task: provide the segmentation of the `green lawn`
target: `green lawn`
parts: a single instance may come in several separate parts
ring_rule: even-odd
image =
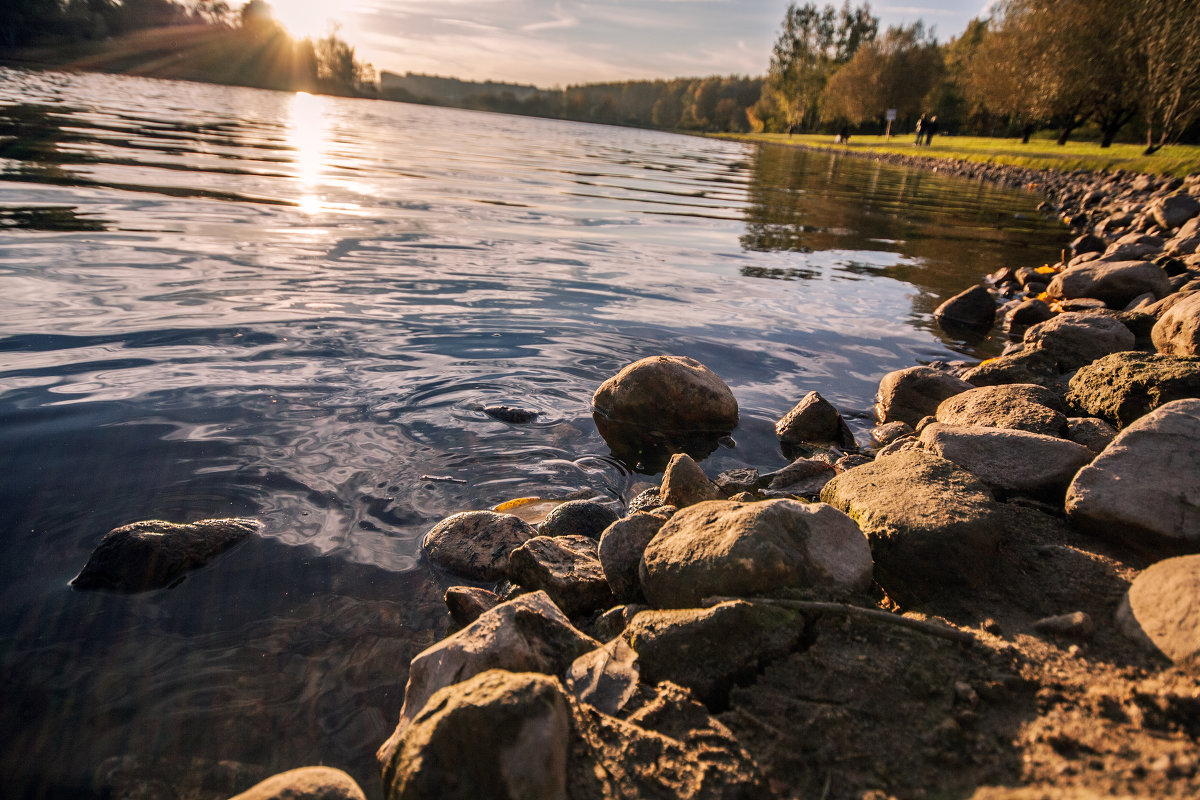
[[[835,144],[832,135],[746,134],[712,134],[718,138],[755,142],[762,142],[848,152],[881,152],[958,159],[977,162],[1004,164],[1043,169],[1106,171],[1126,170],[1143,173],[1183,176],[1200,171],[1200,145],[1171,145],[1150,156],[1143,156],[1144,145],[1115,144],[1106,149],[1089,142],[1072,142],[1060,147],[1053,140],[1035,139],[1024,145],[1019,139],[960,136],[935,136],[931,147],[915,147],[913,134],[895,135],[889,140],[882,136],[853,135],[848,144]]]

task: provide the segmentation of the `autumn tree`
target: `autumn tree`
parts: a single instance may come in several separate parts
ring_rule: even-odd
[[[854,124],[883,118],[886,109],[895,108],[900,119],[914,119],[927,105],[927,96],[943,76],[944,66],[941,51],[931,32],[918,22],[908,26],[890,27],[884,37],[864,44],[847,64],[840,68],[830,80],[821,100],[821,113],[824,120],[839,120]]]
[[[1145,107],[1144,114],[1147,132],[1147,154],[1151,154],[1165,145],[1175,141],[1188,126],[1200,117],[1200,13],[1194,0],[1127,0],[1131,7],[1134,23],[1132,28],[1139,43],[1138,54],[1139,58],[1138,83]]]

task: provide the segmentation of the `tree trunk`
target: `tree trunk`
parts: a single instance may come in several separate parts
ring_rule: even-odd
[[[1033,130],[1033,125],[1027,125],[1023,130],[1022,144],[1028,144],[1032,134]]]

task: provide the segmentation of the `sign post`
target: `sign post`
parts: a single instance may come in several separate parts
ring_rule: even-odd
[[[892,124],[897,119],[897,109],[893,108],[889,108],[886,112],[886,118],[887,122],[886,131],[886,138],[890,141]]]

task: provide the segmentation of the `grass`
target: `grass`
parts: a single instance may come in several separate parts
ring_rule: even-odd
[[[1143,155],[1144,144],[1116,144],[1104,149],[1094,142],[1069,142],[1063,146],[1056,145],[1053,140],[1035,139],[1024,145],[1019,139],[961,136],[935,136],[931,146],[915,147],[913,134],[894,135],[890,140],[880,135],[853,135],[848,144],[835,144],[833,135],[802,135],[748,133],[744,134],[712,134],[718,138],[742,141],[768,143],[845,152],[871,152],[942,158],[1064,171],[1083,169],[1094,172],[1124,170],[1142,173],[1182,176],[1200,172],[1200,145],[1171,145],[1150,156]]]

